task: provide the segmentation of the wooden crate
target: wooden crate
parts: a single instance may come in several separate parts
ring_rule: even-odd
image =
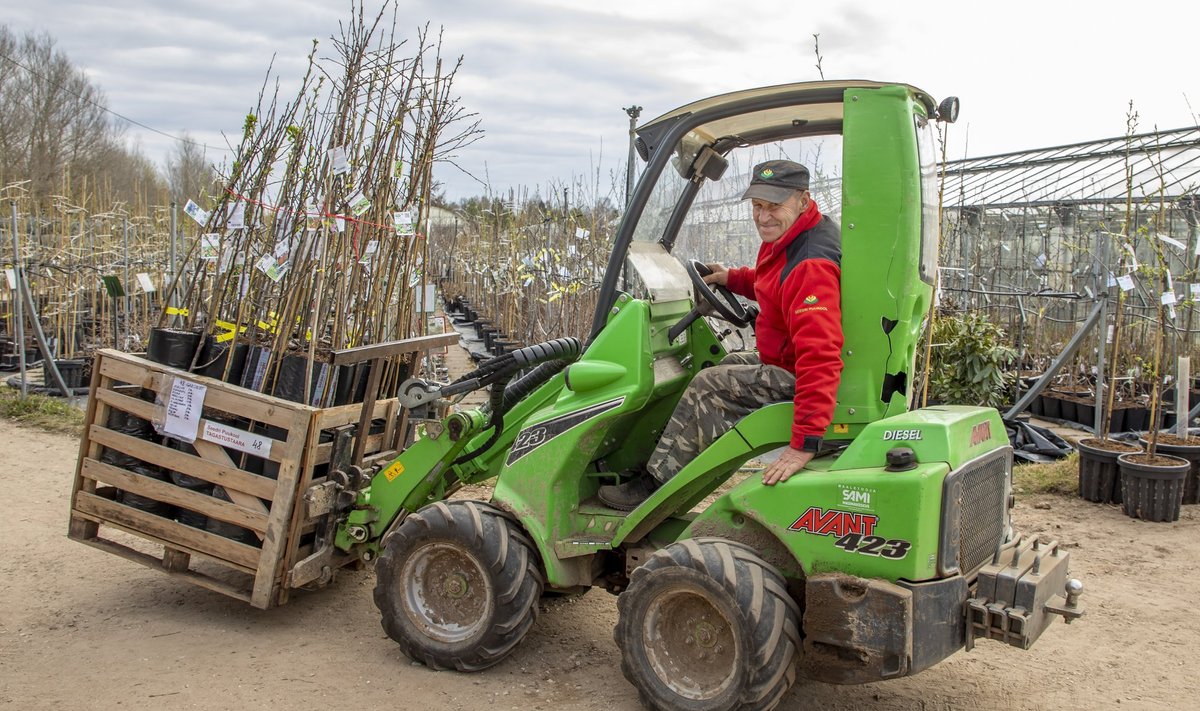
[[[321,522],[307,515],[302,493],[324,481],[322,466],[337,458],[348,464],[351,450],[360,462],[391,453],[404,446],[396,399],[320,409],[275,398],[209,378],[173,369],[119,351],[100,350],[95,357],[89,400],[71,500],[69,537],[263,608],[285,603],[290,587],[314,582],[313,574],[298,581],[291,570],[312,554],[312,537]],[[180,378],[206,386],[201,423],[239,418],[239,429],[252,432],[270,443],[267,457],[233,456],[221,444],[196,438],[194,455],[164,444],[164,437],[145,439],[125,435],[108,426],[110,411],[119,410],[153,422],[163,418],[164,406],[137,397],[143,389],[160,394],[159,403],[166,401],[172,381]],[[223,536],[118,501],[117,491],[193,512],[251,531],[257,544]],[[106,450],[133,457],[153,468],[181,473],[225,488],[231,502],[104,461]],[[361,444],[354,432],[377,417],[387,422],[384,432],[366,436]],[[327,557],[326,564],[339,567],[357,562],[353,556]],[[274,479],[257,471],[265,467],[278,470]]]

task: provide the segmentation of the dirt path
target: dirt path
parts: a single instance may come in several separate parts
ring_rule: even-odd
[[[290,605],[266,613],[65,538],[69,490],[76,453],[75,441],[0,422],[0,539],[5,543],[0,565],[0,704],[16,709],[241,709],[245,708],[556,709],[615,711],[638,708],[635,690],[621,677],[612,636],[616,599],[597,589],[580,598],[548,601],[532,633],[511,658],[490,671],[473,675],[432,672],[410,663],[384,635],[369,595],[375,578],[370,571],[344,573],[330,589],[296,595]],[[1070,627],[1057,623],[1029,653],[987,642],[914,678],[857,687],[798,684],[782,708],[861,709],[1128,709],[1197,708],[1200,686],[1191,656],[1200,639],[1200,618],[1191,607],[1200,583],[1200,511],[1189,506],[1176,524],[1149,524],[1127,519],[1118,508],[1086,504],[1070,497],[1019,502],[1015,518],[1025,530],[1050,532],[1071,547],[1073,572],[1086,583],[1087,617]]]

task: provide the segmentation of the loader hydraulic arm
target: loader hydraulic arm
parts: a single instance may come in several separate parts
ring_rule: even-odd
[[[578,357],[582,346],[576,338],[563,338],[531,346],[485,361],[480,367],[448,385],[414,378],[401,385],[399,398],[401,406],[412,409],[444,398],[490,387],[489,403],[482,407],[453,413],[440,422],[425,425],[421,438],[381,469],[356,495],[354,504],[338,527],[333,545],[345,551],[362,544],[376,548],[385,534],[406,514],[428,503],[443,499],[461,484],[477,483],[498,474],[497,456],[507,450],[506,419],[524,419],[532,409],[542,406],[543,397],[529,397]],[[514,381],[520,371],[527,371]]]

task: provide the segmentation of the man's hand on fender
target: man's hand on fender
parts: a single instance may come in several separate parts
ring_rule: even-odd
[[[793,475],[803,469],[814,456],[813,452],[802,451],[789,447],[781,452],[780,456],[765,469],[762,476],[763,485],[772,486],[777,483],[786,481]]]

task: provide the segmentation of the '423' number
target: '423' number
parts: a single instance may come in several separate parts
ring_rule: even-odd
[[[880,556],[893,559],[903,559],[911,547],[911,542],[900,539],[886,539],[876,536],[866,536],[859,534],[848,534],[838,539],[834,545],[849,552],[875,556]]]

